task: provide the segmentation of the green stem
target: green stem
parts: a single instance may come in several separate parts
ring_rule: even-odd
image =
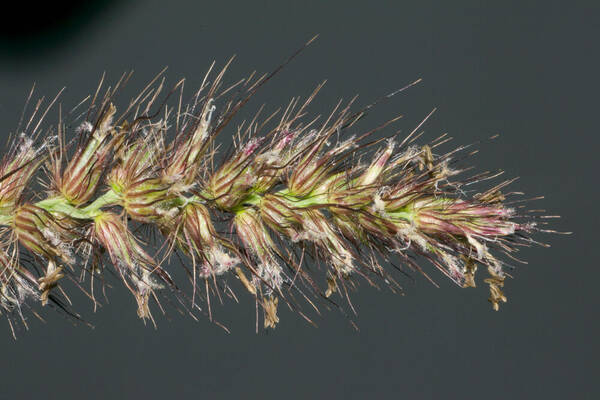
[[[81,210],[89,214],[95,214],[91,216],[93,217],[100,213],[99,212],[100,208],[113,205],[119,204],[120,200],[120,195],[111,189],[99,197],[93,202]]]
[[[45,199],[34,204],[35,206],[43,209],[49,212],[56,212],[68,215],[73,218],[80,219],[90,219],[89,215],[81,209],[79,209],[69,204],[65,198],[61,197],[54,197],[52,198]]]
[[[275,192],[275,194],[283,197],[290,201],[295,206],[299,208],[305,208],[319,206],[328,207],[327,194],[325,193],[308,196],[304,198],[300,198],[291,194],[287,188]],[[415,218],[415,212],[412,207],[409,205],[398,210],[386,214],[386,217],[393,220],[404,220],[408,222],[413,222]],[[241,212],[251,206],[257,206],[262,200],[263,196],[256,193],[254,193],[247,196],[240,204],[240,205],[232,210],[233,213]]]
[[[90,220],[101,214],[100,208],[118,204],[120,199],[119,195],[111,189],[84,208],[77,208],[72,205],[63,197],[56,197],[45,199],[34,204],[36,206],[50,212],[62,213],[76,219]],[[3,220],[0,216],[0,224],[4,223]]]
[[[310,195],[304,198],[300,198],[290,194],[288,189],[283,189],[275,193],[281,196],[292,202],[293,205],[300,208],[304,208],[328,204],[327,193],[316,194],[314,195]]]

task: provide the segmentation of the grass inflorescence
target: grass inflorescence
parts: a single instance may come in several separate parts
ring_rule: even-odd
[[[39,316],[32,303],[55,305],[79,320],[69,297],[69,286],[78,286],[97,307],[107,271],[114,272],[135,298],[139,317],[154,322],[153,311],[166,312],[161,300],[165,295],[177,300],[169,302],[193,316],[203,312],[213,321],[211,299],[237,298],[233,287],[247,291],[254,300],[258,320],[268,329],[279,323],[278,308],[284,304],[310,321],[305,310],[350,301],[349,292],[361,278],[372,284],[401,289],[392,272],[418,271],[433,281],[420,261],[427,260],[459,287],[475,287],[478,266],[483,268],[490,291],[489,300],[496,311],[506,299],[503,288],[507,276],[507,262],[519,246],[535,243],[530,234],[544,230],[531,212],[511,207],[507,197],[521,194],[503,192],[510,181],[503,181],[478,194],[468,190],[471,184],[495,178],[499,173],[468,174],[460,162],[475,152],[467,145],[442,154],[439,149],[450,139],[445,134],[423,145],[416,145],[427,117],[410,134],[400,137],[397,131],[380,138],[398,118],[394,118],[363,133],[355,126],[378,101],[355,111],[354,100],[337,104],[326,118],[310,117],[307,110],[322,84],[307,99],[295,98],[281,111],[240,124],[235,131],[231,149],[222,152],[214,138],[230,126],[231,119],[272,75],[252,75],[228,87],[222,83],[228,64],[216,74],[211,66],[200,88],[187,105],[183,100],[183,80],[166,94],[161,73],[118,113],[114,98],[131,75],[124,75],[114,87],[105,89],[103,81],[85,103],[88,107],[77,119],[75,132],[68,132],[61,112],[57,126],[42,133],[41,101],[12,142],[0,165],[0,312],[8,316],[12,329],[16,320],[26,325],[26,310]],[[177,282],[169,270],[173,254],[181,255],[184,279]],[[36,177],[44,184],[42,191],[33,188]]]

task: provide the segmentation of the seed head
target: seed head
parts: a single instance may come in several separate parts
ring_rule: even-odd
[[[240,240],[252,257],[256,259],[256,284],[264,283],[266,287],[266,293],[269,295],[274,291],[280,290],[283,280],[283,270],[277,261],[276,246],[272,239],[270,234],[264,225],[257,211],[253,209],[247,209],[236,214],[234,218],[234,224]]]
[[[154,134],[148,134],[147,136],[123,143],[115,164],[108,175],[107,181],[113,191],[120,198],[120,204],[126,211],[128,215],[137,221],[148,223],[156,222],[162,220],[164,215],[172,208],[172,202],[177,196],[172,190],[172,184],[167,183],[161,175],[159,167],[161,161],[159,157],[163,149],[161,140]],[[153,125],[150,129],[159,129]]]
[[[399,116],[361,134],[358,123],[377,102],[387,100],[399,90],[354,112],[352,99],[344,108],[340,102],[324,120],[306,117],[309,106],[322,84],[303,102],[295,97],[279,116],[276,112],[261,121],[260,113],[237,128],[232,147],[221,156],[215,137],[226,131],[236,114],[272,75],[254,76],[222,89],[224,70],[215,77],[208,75],[190,103],[173,106],[166,100],[157,106],[165,82],[152,81],[118,117],[115,105],[117,89],[108,89],[105,96],[91,96],[87,115],[97,115],[95,122],[77,122],[78,143],[65,140],[65,125],[58,126],[58,147],[49,138],[36,148],[37,135],[20,135],[0,163],[0,312],[10,317],[21,314],[27,299],[53,304],[81,321],[79,315],[71,311],[66,281],[81,287],[87,280],[91,288],[83,290],[96,306],[95,282],[104,282],[105,263],[110,262],[136,300],[138,317],[154,322],[152,311],[156,305],[164,313],[168,312],[159,301],[166,296],[179,313],[206,313],[213,322],[212,298],[242,300],[235,293],[235,286],[245,288],[253,300],[252,312],[262,311],[264,328],[274,328],[279,321],[278,307],[280,303],[311,321],[304,307],[318,311],[318,298],[342,307],[360,279],[378,287],[381,281],[395,290],[402,290],[389,265],[407,275],[416,270],[433,279],[419,262],[423,258],[460,287],[476,287],[478,265],[486,270],[493,310],[508,300],[503,291],[510,265],[500,255],[512,256],[520,244],[536,243],[530,236],[540,231],[543,221],[533,222],[533,217],[522,209],[509,207],[511,194],[503,191],[511,180],[474,195],[470,185],[496,177],[490,173],[465,177],[468,145],[440,154],[447,137],[443,136],[421,146],[414,144],[429,114],[405,139],[392,131],[387,138],[376,139],[373,135],[399,120]],[[184,263],[184,279],[176,285],[166,269],[174,253]],[[45,171],[50,181],[40,179],[46,193],[37,193],[31,179]],[[172,91],[181,90],[180,99],[184,99],[181,81]],[[119,88],[129,77],[125,76],[114,87]]]
[[[15,142],[7,155],[5,155],[0,163],[0,211],[2,215],[11,216],[18,205],[22,193],[31,178],[43,161],[39,156],[43,146],[38,149],[34,147],[33,140],[29,138],[26,134],[22,134]]]
[[[61,159],[55,160],[53,181],[58,190],[71,204],[78,205],[86,203],[93,197],[99,184],[106,165],[109,160],[115,141],[110,138],[117,134],[112,125],[113,117],[117,109],[111,104],[88,134],[87,140],[85,145],[77,148],[75,155],[68,164],[61,175],[60,163]]]
[[[184,207],[176,224],[177,238],[177,243],[195,260],[200,260],[200,277],[205,278],[219,276],[232,269],[241,261],[236,257],[229,254],[226,250],[224,245],[231,245],[217,234],[211,220],[209,210],[203,205],[195,202],[191,202]]]
[[[75,226],[75,222],[67,218],[61,219],[42,208],[32,204],[26,203],[18,208],[15,213],[14,220],[14,232],[21,245],[32,252],[49,260],[61,260],[69,264],[73,262],[73,257],[69,244],[73,238],[74,233],[70,230]]]
[[[211,197],[218,206],[224,210],[231,210],[247,197],[257,180],[257,171],[261,169],[261,163],[255,163],[256,155],[263,140],[259,139],[253,139],[237,152],[227,161],[212,175],[207,189]]]
[[[195,183],[199,170],[200,165],[203,161],[203,157],[210,138],[210,129],[212,117],[216,109],[211,98],[205,103],[201,114],[198,121],[193,123],[190,128],[192,131],[191,135],[182,139],[176,148],[165,169],[164,174],[168,181],[173,183],[177,182],[184,187]]]
[[[138,304],[138,315],[142,318],[152,318],[149,307],[149,297],[155,290],[163,287],[158,280],[171,284],[171,279],[141,247],[123,222],[117,215],[108,212],[104,212],[94,218],[94,237],[108,252],[113,265],[117,267],[118,271],[126,285],[135,297]]]

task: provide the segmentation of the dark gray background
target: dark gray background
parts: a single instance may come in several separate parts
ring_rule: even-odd
[[[454,145],[469,143],[500,132],[500,139],[485,145],[473,160],[479,170],[503,168],[509,177],[521,176],[512,189],[547,197],[534,205],[564,217],[553,225],[556,229],[574,231],[573,236],[539,236],[553,247],[525,249],[520,255],[530,263],[519,268],[505,290],[510,300],[497,314],[490,309],[485,288],[461,291],[435,272],[440,290],[419,276],[414,284],[405,280],[406,297],[362,286],[352,299],[358,310],[359,333],[337,311],[325,312],[316,329],[283,308],[279,327],[273,332],[254,334],[254,306],[245,295],[242,303],[217,307],[216,314],[233,331],[230,335],[205,320],[198,322],[174,314],[171,321],[158,315],[159,330],[144,326],[136,316],[132,297],[120,287],[111,291],[111,302],[94,315],[88,302],[79,302],[77,309],[97,326],[93,330],[77,325],[49,311],[47,324],[31,319],[31,330],[12,340],[7,324],[2,323],[0,398],[235,398],[489,398],[598,398],[598,194],[598,11],[596,2],[474,2],[239,1],[158,1],[98,2],[69,11],[54,5],[43,11],[28,4],[13,15],[6,14],[0,46],[0,118],[5,136],[15,128],[28,90],[36,81],[39,95],[52,96],[65,84],[64,107],[71,106],[94,89],[103,70],[112,79],[133,67],[137,73],[129,88],[138,89],[166,64],[170,83],[187,76],[187,89],[196,88],[212,59],[221,64],[234,53],[238,56],[228,76],[230,83],[255,69],[265,73],[315,33],[321,33],[319,40],[263,89],[246,110],[248,116],[265,101],[272,110],[296,95],[306,95],[321,79],[329,80],[311,110],[323,114],[341,97],[349,98],[358,92],[360,105],[421,76],[424,83],[378,108],[367,120],[372,126],[400,112],[407,116],[399,123],[407,132],[435,106],[440,110],[425,128],[430,139],[445,131],[455,137]]]

